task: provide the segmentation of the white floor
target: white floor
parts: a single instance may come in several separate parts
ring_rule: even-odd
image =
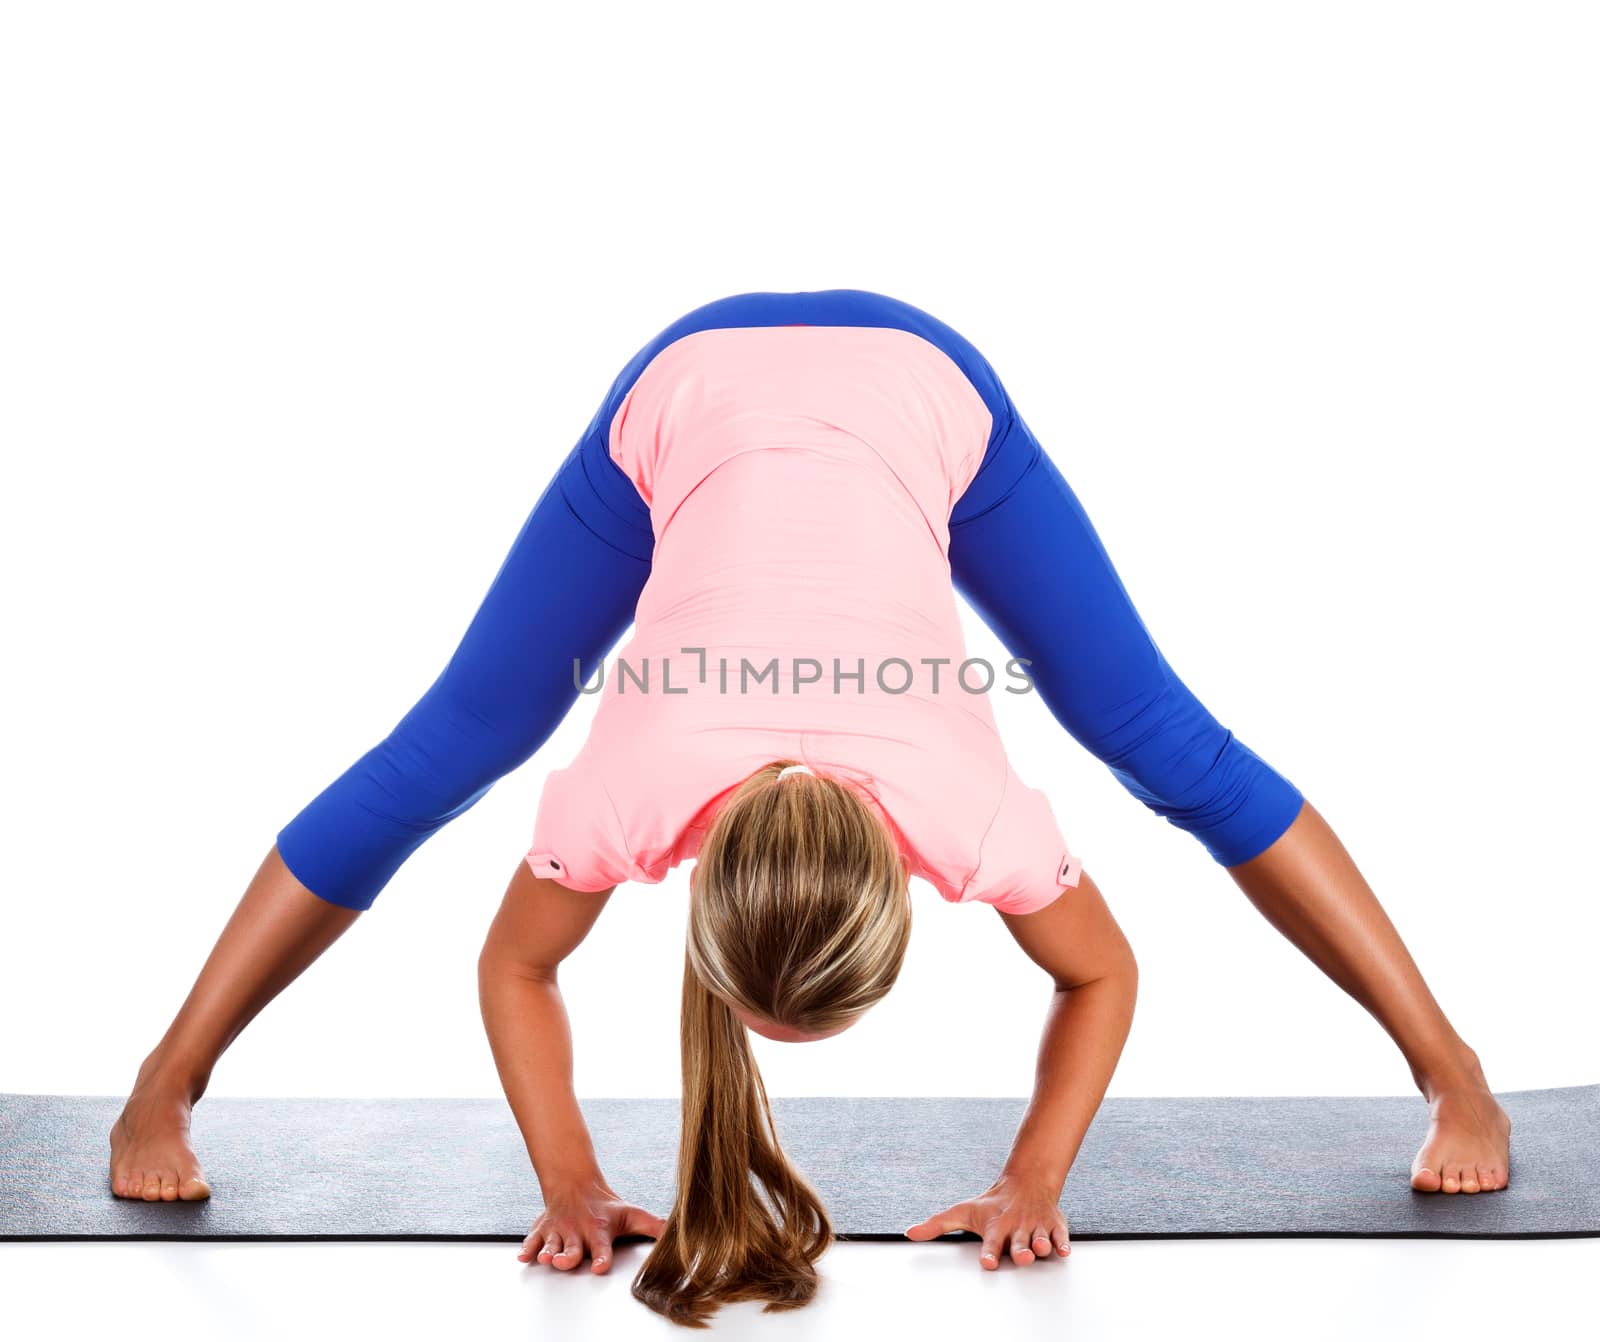
[[[918,1245],[836,1243],[821,1262],[826,1282],[815,1303],[791,1314],[762,1316],[758,1304],[724,1308],[711,1330],[727,1337],[1012,1338],[1128,1338],[1394,1339],[1595,1336],[1594,1280],[1600,1273],[1600,1239],[1482,1241],[1257,1239],[1086,1242],[1067,1259],[986,1273],[976,1265],[977,1241]],[[625,1245],[606,1277],[523,1266],[508,1243],[85,1242],[0,1244],[0,1290],[7,1337],[267,1339],[470,1338],[652,1338],[684,1335],[631,1298],[628,1285],[649,1246]]]

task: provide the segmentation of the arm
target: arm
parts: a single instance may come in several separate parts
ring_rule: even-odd
[[[1066,890],[1049,905],[1028,915],[998,914],[1020,947],[1052,979],[1053,991],[1038,1055],[1033,1094],[1004,1168],[1005,1175],[1030,1179],[1059,1194],[1093,1116],[1101,1104],[1130,1029],[1137,993],[1137,966],[1131,949],[1094,882],[1083,872],[1076,888]]]
[[[1136,999],[1137,971],[1131,949],[1087,872],[1082,872],[1078,884],[1041,909],[1023,915],[999,914],[1024,952],[1051,977],[1053,993],[1040,1046],[1033,1095],[1000,1175],[985,1193],[951,1207],[904,1232],[912,1240],[925,1240],[953,1230],[968,1230],[982,1237],[981,1267],[994,1271],[1005,1248],[1018,1265],[1070,1252],[1068,1228],[1059,1206],[1063,1184],[1089,1125],[1102,1100],[1129,1031]]]
[[[557,979],[558,966],[586,937],[612,891],[577,892],[548,879],[535,877],[524,860],[519,865],[493,921],[478,962],[479,996],[485,1027],[502,1084],[548,1203],[558,1187],[602,1180],[598,1161],[575,1095],[570,1027]]]
[[[620,1236],[660,1237],[665,1219],[620,1197],[604,1179],[574,1091],[570,1027],[557,982],[557,968],[587,934],[612,891],[581,892],[533,875],[526,860],[519,863],[481,952],[478,967],[481,1010],[499,1075],[541,1185],[544,1205],[518,1255],[520,1261],[544,1263],[557,1270],[574,1270],[589,1253],[596,1274],[610,1270],[613,1241]]]

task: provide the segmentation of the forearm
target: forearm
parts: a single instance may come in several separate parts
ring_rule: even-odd
[[[1104,1097],[1130,1029],[1136,998],[1136,971],[1131,962],[1126,969],[1073,988],[1056,988],[1049,1008],[1038,1057],[1033,1093],[1002,1174],[1042,1181],[1059,1194],[1089,1126]]]
[[[547,1196],[553,1186],[602,1178],[592,1141],[573,1088],[573,1054],[569,1021],[555,976],[538,976],[489,958],[479,965],[479,997],[485,1027],[500,1079],[541,1185]]]

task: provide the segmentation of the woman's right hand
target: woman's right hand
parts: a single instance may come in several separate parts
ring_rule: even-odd
[[[621,1199],[603,1180],[546,1189],[544,1212],[537,1218],[518,1255],[519,1261],[545,1263],[561,1271],[579,1267],[587,1250],[593,1261],[592,1271],[597,1274],[607,1272],[611,1266],[613,1237],[636,1233],[657,1238],[665,1226],[665,1219]]]

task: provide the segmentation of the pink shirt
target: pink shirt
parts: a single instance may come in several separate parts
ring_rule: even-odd
[[[602,890],[628,880],[655,883],[696,852],[720,802],[753,771],[778,758],[800,760],[853,786],[889,827],[912,870],[952,902],[980,900],[1012,913],[1032,912],[1078,882],[1080,864],[1066,846],[1047,799],[1011,769],[986,695],[1022,682],[980,660],[956,676],[967,657],[947,560],[949,513],[979,467],[991,430],[991,414],[964,373],[945,353],[919,335],[890,327],[768,326],[703,329],[667,344],[641,372],[611,422],[609,451],[649,507],[656,546],[630,637],[604,663],[605,681],[587,741],[572,763],[546,777],[527,860],[535,873],[577,890]]]

